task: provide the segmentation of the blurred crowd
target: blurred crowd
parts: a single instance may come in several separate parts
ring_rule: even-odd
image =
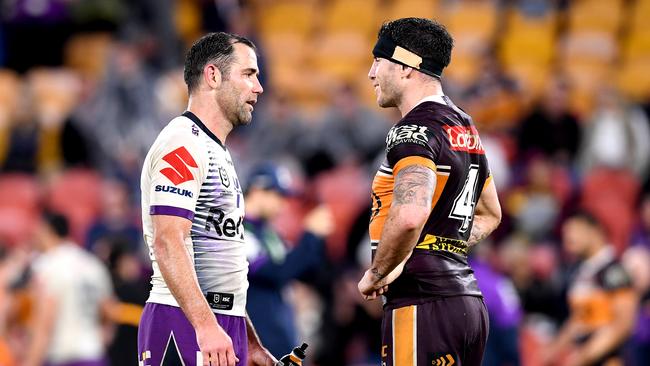
[[[370,182],[383,156],[385,134],[400,116],[377,107],[366,75],[372,60],[370,51],[382,20],[403,16],[431,16],[448,25],[457,43],[443,85],[446,94],[475,118],[505,212],[501,227],[471,254],[491,312],[493,334],[500,334],[501,344],[488,344],[489,365],[536,365],[569,312],[566,296],[568,281],[577,261],[563,250],[562,224],[571,213],[582,208],[598,219],[632,279],[640,302],[635,329],[626,344],[626,363],[646,366],[650,361],[650,66],[650,27],[642,21],[650,14],[650,0],[374,0],[370,1],[320,0],[139,0],[21,0],[0,2],[0,356],[0,365],[18,365],[28,343],[35,303],[31,265],[36,258],[38,224],[44,209],[60,212],[70,221],[70,239],[100,259],[109,271],[119,305],[104,335],[111,365],[137,365],[136,342],[138,312],[147,297],[150,266],[141,234],[139,180],[142,161],[155,136],[168,121],[183,112],[187,99],[182,73],[184,50],[204,32],[225,30],[249,36],[258,46],[265,90],[251,125],[234,130],[226,142],[245,187],[248,174],[263,162],[285,167],[291,172],[295,192],[287,200],[284,211],[272,218],[274,228],[289,248],[298,243],[303,231],[303,217],[322,204],[330,209],[333,221],[318,268],[310,276],[288,283],[282,294],[293,307],[297,337],[310,343],[308,360],[315,365],[367,365],[379,363],[381,303],[362,301],[355,285],[371,259],[367,228],[370,211]]]

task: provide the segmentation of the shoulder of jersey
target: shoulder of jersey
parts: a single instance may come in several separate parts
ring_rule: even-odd
[[[630,276],[620,262],[616,261],[613,261],[607,265],[597,274],[598,280],[602,286],[606,289],[612,290],[629,287],[632,285]]]

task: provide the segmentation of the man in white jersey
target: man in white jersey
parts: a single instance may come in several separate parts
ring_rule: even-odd
[[[248,264],[246,260],[243,225],[244,205],[242,190],[230,155],[223,142],[234,127],[250,123],[254,106],[263,90],[258,79],[258,70],[255,46],[247,38],[220,32],[206,35],[193,45],[186,57],[184,75],[189,93],[188,109],[183,115],[174,119],[162,130],[145,159],[141,180],[144,239],[149,248],[153,268],[152,289],[141,319],[138,338],[139,361],[142,366],[175,365],[210,365],[214,366],[255,365],[272,366],[276,360],[261,344],[245,311]]]
[[[29,366],[106,366],[103,325],[102,320],[107,319],[113,304],[111,279],[107,269],[100,260],[67,239],[68,225],[64,216],[48,212],[43,217],[36,231],[35,243],[41,254],[32,265],[33,276],[34,310],[30,330],[30,338],[24,365]]]

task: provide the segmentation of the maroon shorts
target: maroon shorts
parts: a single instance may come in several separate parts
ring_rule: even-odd
[[[480,366],[488,334],[489,327],[487,310],[482,298],[473,296],[457,296],[434,300],[420,304],[391,309],[385,309],[382,325],[382,366],[452,366]]]

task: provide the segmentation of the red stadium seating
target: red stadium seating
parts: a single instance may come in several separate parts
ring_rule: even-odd
[[[100,207],[100,197],[102,185],[102,179],[97,173],[92,171],[79,169],[65,172],[54,180],[50,185],[47,200],[47,206],[51,209],[58,211],[67,216],[71,225],[71,233],[73,238],[78,242],[82,242],[87,230],[99,213]]]

